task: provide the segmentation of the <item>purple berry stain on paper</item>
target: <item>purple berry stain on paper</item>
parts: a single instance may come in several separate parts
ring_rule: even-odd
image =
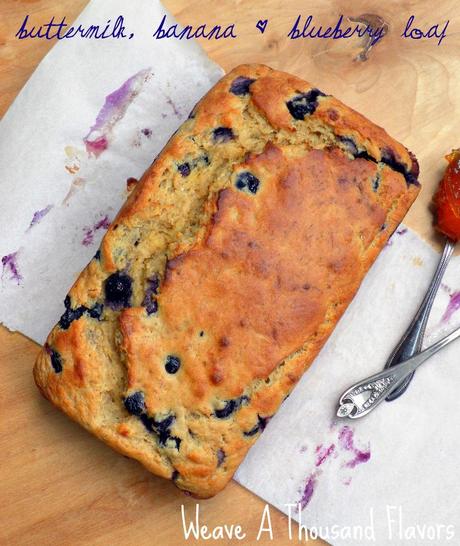
[[[355,468],[357,465],[365,463],[370,459],[371,455],[369,448],[362,450],[355,447],[354,442],[354,433],[352,429],[348,426],[343,426],[339,431],[338,437],[339,445],[342,449],[346,451],[350,451],[354,454],[353,458],[345,463],[344,466],[348,468]]]
[[[86,149],[89,155],[93,155],[97,157],[108,148],[108,141],[107,136],[103,135],[91,141],[85,140]]]
[[[303,491],[301,490],[302,494],[298,502],[298,504],[300,511],[305,509],[310,502],[313,496],[317,482],[317,473],[312,473],[307,479],[304,486]]]
[[[443,283],[442,282],[440,286],[443,291],[450,295],[451,295],[453,291],[452,290],[447,284]]]
[[[318,467],[324,463],[331,455],[335,453],[335,444],[332,444],[327,447],[324,447],[321,443],[316,449],[316,456],[315,466]]]
[[[173,112],[179,119],[181,116],[181,114],[177,107],[173,101],[170,97],[167,97],[167,102],[171,107],[173,111]]]
[[[400,236],[405,235],[408,231],[408,229],[406,228],[401,228],[397,230],[396,229],[395,234]],[[393,245],[393,242],[391,237],[387,242],[385,246],[388,247]]]
[[[348,451],[354,449],[353,440],[353,430],[348,426],[343,426],[339,431],[338,437],[339,445],[343,449]]]
[[[84,228],[84,237],[80,243],[85,246],[90,246],[94,241],[94,236],[96,232],[102,229],[107,230],[110,224],[110,220],[106,214],[102,219],[95,223],[92,227],[88,227]]]
[[[344,465],[348,468],[355,468],[357,465],[365,463],[370,459],[371,455],[369,450],[363,451],[356,449],[354,451],[355,457],[351,460],[349,461]]]
[[[36,211],[33,215],[33,217],[28,228],[28,230],[29,230],[36,225],[41,222],[41,221],[50,211],[53,207],[53,205],[49,205],[43,209]]]
[[[153,133],[152,129],[145,127],[146,128],[138,129],[138,130],[131,144],[135,147],[139,147],[143,144],[141,143],[146,139],[150,140],[153,134]]]
[[[441,319],[441,322],[445,323],[449,322],[452,317],[460,308],[460,291],[458,291],[453,293],[449,294],[449,302],[445,311]]]
[[[2,279],[3,281],[8,274],[8,280],[16,281],[19,286],[21,279],[22,281],[22,276],[19,271],[17,260],[19,251],[17,251],[4,256],[3,256],[1,260],[2,266]]]
[[[108,148],[110,134],[115,124],[122,119],[133,99],[137,96],[144,85],[151,75],[151,69],[147,68],[140,71],[124,82],[121,86],[106,97],[104,104],[98,114],[95,122],[83,140],[89,155],[94,155],[96,158]]]
[[[369,445],[365,448],[357,447],[354,435],[354,431],[351,427],[346,425],[338,428],[338,422],[333,420],[329,428],[329,435],[333,435],[338,441],[320,443],[316,447],[314,453],[314,460],[309,464],[314,464],[315,470],[311,473],[311,467],[307,477],[298,491],[300,498],[297,502],[299,512],[303,510],[310,502],[319,483],[319,478],[324,471],[338,473],[338,477],[343,485],[349,486],[352,481],[350,470],[361,464],[365,463],[370,460],[371,456]],[[337,464],[334,463],[333,459],[337,459]],[[305,452],[301,447],[300,453]]]

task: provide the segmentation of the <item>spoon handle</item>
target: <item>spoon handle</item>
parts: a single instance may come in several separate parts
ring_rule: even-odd
[[[424,362],[441,349],[459,337],[460,337],[460,328],[458,328],[428,348],[405,361],[395,365],[363,380],[353,385],[342,394],[339,401],[339,408],[337,412],[337,416],[342,417],[348,417],[354,419],[359,418],[367,414],[386,398],[388,394],[398,387]]]
[[[385,365],[385,369],[393,367],[401,362],[410,358],[421,351],[426,326],[435,297],[448,264],[452,255],[455,244],[451,239],[446,238],[444,249],[431,283],[421,304],[411,323],[392,353]],[[412,372],[391,391],[386,398],[387,401],[392,401],[396,399],[404,393],[408,387],[415,372]]]

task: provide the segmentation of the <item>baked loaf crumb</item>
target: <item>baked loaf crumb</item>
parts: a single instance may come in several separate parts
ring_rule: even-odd
[[[414,156],[384,131],[353,110],[296,77],[259,65],[242,65],[230,72],[204,97],[139,181],[103,239],[100,250],[79,277],[65,301],[65,310],[38,357],[34,370],[35,381],[43,394],[75,420],[117,450],[198,497],[210,497],[224,487],[273,414],[314,359],[357,290],[367,271],[419,192],[417,162]]]

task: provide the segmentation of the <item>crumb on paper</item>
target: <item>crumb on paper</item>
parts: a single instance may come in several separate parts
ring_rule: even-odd
[[[418,256],[414,256],[412,260],[412,264],[416,267],[420,267],[423,266],[423,260]]]
[[[6,255],[1,258],[2,268],[2,275],[1,277],[2,281],[7,280],[15,281],[20,286],[20,282],[23,278],[19,271],[18,262],[18,258],[19,250],[17,251]]]
[[[62,205],[68,205],[68,203],[78,190],[84,187],[86,183],[86,180],[80,177],[76,177],[71,183],[68,191],[62,203]]]
[[[27,230],[28,231],[33,227],[39,223],[40,223],[43,218],[48,214],[53,207],[52,203],[51,205],[48,205],[43,209],[35,211],[29,226]]]
[[[90,246],[94,241],[94,236],[96,232],[102,229],[107,230],[110,224],[110,220],[106,214],[104,217],[97,222],[91,227],[86,227],[82,230],[84,231],[84,236],[81,242],[82,246]]]
[[[72,146],[65,146],[64,150],[66,157],[66,162],[64,166],[65,170],[70,174],[75,174],[79,171],[80,167],[80,151]]]
[[[79,168],[79,166],[73,165],[71,166],[65,165],[65,168],[69,174],[76,174],[78,172]]]
[[[126,189],[129,194],[134,188],[138,182],[138,179],[137,179],[133,177],[129,177],[126,181]]]
[[[105,101],[88,133],[83,139],[88,155],[98,158],[109,146],[109,138],[112,130],[116,123],[123,118],[129,106],[133,100],[139,93],[144,85],[152,75],[151,68],[147,68],[138,72],[127,80],[116,90],[106,96]]]

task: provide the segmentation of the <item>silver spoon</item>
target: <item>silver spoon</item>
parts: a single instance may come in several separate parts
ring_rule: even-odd
[[[419,353],[421,350],[426,327],[429,316],[435,297],[448,264],[452,255],[455,244],[451,239],[446,238],[444,249],[433,278],[424,298],[411,323],[392,353],[385,365],[385,369],[393,367]],[[406,391],[415,372],[411,372],[399,385],[394,387],[385,399],[388,401],[392,401],[396,399]]]
[[[388,394],[401,386],[414,372],[420,365],[438,351],[460,336],[460,327],[422,352],[403,362],[402,362],[369,377],[355,384],[345,391],[340,398],[339,403],[339,408],[337,412],[337,417],[348,417],[352,419],[359,418],[367,414],[385,399]]]

